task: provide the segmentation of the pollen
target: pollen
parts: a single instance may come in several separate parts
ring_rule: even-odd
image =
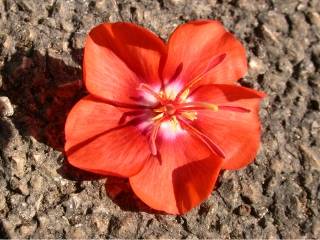
[[[177,128],[180,127],[178,120],[177,120],[176,116],[173,116],[171,119],[171,123],[175,132],[179,129]]]
[[[182,112],[181,115],[182,116],[192,121],[196,120],[197,118],[197,112],[193,111],[188,111],[190,112]]]
[[[186,101],[188,96],[190,92],[189,88],[188,90],[187,88],[180,96],[180,100],[181,102],[185,102]]]
[[[164,113],[163,112],[156,115],[156,116],[152,118],[152,121],[156,121],[162,119],[164,117]]]

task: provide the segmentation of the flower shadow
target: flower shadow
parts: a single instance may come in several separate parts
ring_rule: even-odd
[[[21,134],[25,136],[32,136],[39,141],[44,143],[60,151],[63,151],[64,139],[64,124],[68,113],[77,100],[79,100],[85,93],[80,81],[81,77],[81,69],[66,65],[64,61],[39,52],[30,50],[29,52],[19,51],[10,58],[10,61],[6,62],[1,73],[3,77],[3,85],[1,91],[1,95],[8,96],[12,103],[16,108],[12,119]]]
[[[105,185],[107,194],[113,202],[119,206],[123,211],[140,212],[144,212],[152,214],[166,214],[166,213],[152,209],[139,199],[134,193],[131,187],[128,179],[124,178],[116,177],[110,177],[112,176],[108,177]]]
[[[14,125],[22,136],[27,137],[32,136],[38,141],[43,143],[59,151],[63,152],[65,140],[64,135],[64,127],[67,116],[74,104],[81,98],[87,94],[81,83],[81,68],[68,65],[65,61],[51,56],[48,53],[44,54],[34,50],[28,51],[17,51],[5,64],[0,73],[3,79],[3,85],[0,91],[0,95],[9,97],[12,104],[16,106],[14,114],[11,119]],[[141,201],[137,198],[131,189],[127,179],[105,176],[88,172],[72,166],[65,160],[62,165],[57,171],[63,178],[74,181],[86,181],[107,178],[106,183],[106,190],[107,194],[115,204],[119,205],[122,210],[135,212],[142,211],[152,213],[158,213],[148,207]],[[0,127],[4,139],[0,144],[5,147],[6,139],[11,137],[8,125],[1,122]],[[71,52],[72,59],[81,66],[83,49],[76,49]]]

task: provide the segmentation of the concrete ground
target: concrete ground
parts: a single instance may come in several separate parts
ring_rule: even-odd
[[[45,1],[27,0],[0,0],[0,105],[1,109],[0,126],[0,238],[320,238],[320,110],[320,1],[315,0],[117,0],[115,6],[111,0],[88,1],[80,0],[49,0]],[[242,81],[242,85],[265,91],[269,95],[262,104],[260,113],[263,126],[262,147],[254,163],[241,171],[225,171],[220,176],[215,190],[207,201],[183,216],[174,216],[151,213],[131,192],[125,179],[107,178],[107,194],[104,178],[81,172],[64,163],[63,148],[63,126],[67,112],[84,93],[80,86],[75,84],[81,77],[82,50],[85,36],[92,27],[102,22],[129,21],[145,26],[166,40],[176,26],[189,20],[200,19],[218,19],[241,40],[247,50],[250,71]],[[68,94],[61,90],[61,86],[69,88]],[[125,186],[120,193],[118,186]]]

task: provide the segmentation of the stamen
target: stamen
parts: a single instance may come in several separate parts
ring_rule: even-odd
[[[160,91],[158,95],[161,96],[159,97],[163,99],[164,98],[165,100],[166,96],[164,91]]]
[[[170,121],[172,122],[174,129],[175,133],[178,129],[179,125],[179,123],[177,119],[176,116],[173,116]]]
[[[190,90],[188,87],[180,96],[180,101],[183,102],[186,100],[190,92]]]
[[[141,83],[137,89],[143,91],[144,91],[156,98],[160,103],[163,103],[163,100],[161,96],[152,89],[153,88],[148,85],[144,83]]]
[[[219,109],[218,105],[210,103],[204,102],[192,102],[188,103],[181,103],[179,106],[178,110],[181,111],[199,110],[208,109],[216,112],[216,111],[220,110]]]
[[[186,112],[188,111],[184,112],[182,112],[181,115],[182,116],[192,121],[195,121],[193,120],[197,119],[197,112],[193,111],[189,112],[190,111]]]
[[[226,55],[225,53],[224,53],[220,55],[216,57],[216,56],[212,58],[209,62],[207,66],[203,71],[203,72],[199,74],[196,78],[192,80],[187,84],[184,87],[178,94],[176,98],[178,99],[182,96],[181,95],[185,94],[185,92],[186,90],[191,88],[197,84],[197,83],[201,81],[204,76],[211,70],[218,65],[225,59]]]
[[[192,133],[197,137],[203,142],[205,143],[210,150],[210,151],[215,153],[219,156],[223,158],[226,158],[226,156],[222,148],[215,143],[206,135],[197,129],[192,126],[186,121],[182,118],[179,118],[180,122],[187,128],[189,129],[191,133]]]
[[[156,140],[159,129],[161,125],[161,122],[163,121],[157,121],[159,122],[155,123],[152,129],[150,137],[150,146],[151,154],[155,156],[157,155],[157,151]]]
[[[246,113],[251,112],[251,110],[249,109],[237,106],[225,106],[219,105],[219,109],[224,110],[237,112]]]
[[[161,114],[157,114],[155,117],[151,118],[154,122],[155,121],[159,120],[164,117],[164,113],[159,113]]]
[[[163,105],[162,107],[154,109],[153,110],[154,112],[161,113],[165,111],[165,107]]]

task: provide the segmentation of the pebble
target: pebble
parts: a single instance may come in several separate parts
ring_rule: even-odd
[[[186,3],[186,0],[168,0],[169,2],[170,3],[174,5],[178,5]]]
[[[118,236],[121,238],[130,238],[130,236],[134,236],[134,235],[137,231],[137,227],[138,227],[137,223],[137,219],[134,214],[129,214],[129,215],[120,220],[119,224],[120,226],[117,232]]]
[[[318,219],[314,219],[312,225],[312,231],[315,236],[320,236],[320,220]]]
[[[262,198],[262,190],[260,185],[259,184],[245,183],[240,185],[242,185],[242,192],[241,194],[247,198],[250,202],[251,203],[258,203]]]
[[[309,15],[309,17],[311,21],[312,22],[314,27],[316,31],[316,33],[320,38],[320,14],[316,12],[311,12]]]
[[[70,235],[69,237],[73,239],[85,239],[87,238],[87,234],[86,233],[81,226],[76,226],[75,228],[71,229]]]
[[[26,196],[29,195],[29,190],[27,182],[25,180],[21,180],[18,185],[18,188],[21,193]]]
[[[21,226],[19,230],[20,231],[20,235],[22,238],[26,238],[31,237],[34,233],[37,227],[37,226],[36,222],[33,221],[32,223],[24,225]]]
[[[1,96],[0,99],[0,115],[2,116],[9,117],[13,115],[14,113],[14,109],[8,97],[4,96]]]
[[[42,189],[43,184],[44,180],[43,182],[43,177],[39,175],[34,175],[31,177],[30,184],[31,186],[33,191],[36,192],[40,192],[43,188]]]
[[[246,204],[243,204],[239,206],[236,210],[237,214],[239,214],[241,216],[249,216],[251,212],[251,208],[250,205]]]
[[[12,173],[18,177],[22,177],[24,174],[24,170],[26,162],[26,159],[24,157],[20,156],[15,156],[11,158]]]
[[[97,216],[93,216],[93,222],[97,228],[99,234],[103,234],[107,232],[108,228],[108,222],[107,218],[100,215],[95,215]]]
[[[252,72],[259,74],[264,74],[266,71],[266,67],[261,59],[258,58],[253,56],[253,57],[250,58],[249,65],[251,71],[252,69]]]
[[[301,145],[300,148],[302,151],[303,157],[304,155],[305,160],[304,165],[305,163],[305,167],[310,168],[310,170],[320,171],[320,153],[314,149],[309,147],[305,145]]]
[[[0,197],[0,211],[6,208],[6,201],[5,196],[1,194]]]

